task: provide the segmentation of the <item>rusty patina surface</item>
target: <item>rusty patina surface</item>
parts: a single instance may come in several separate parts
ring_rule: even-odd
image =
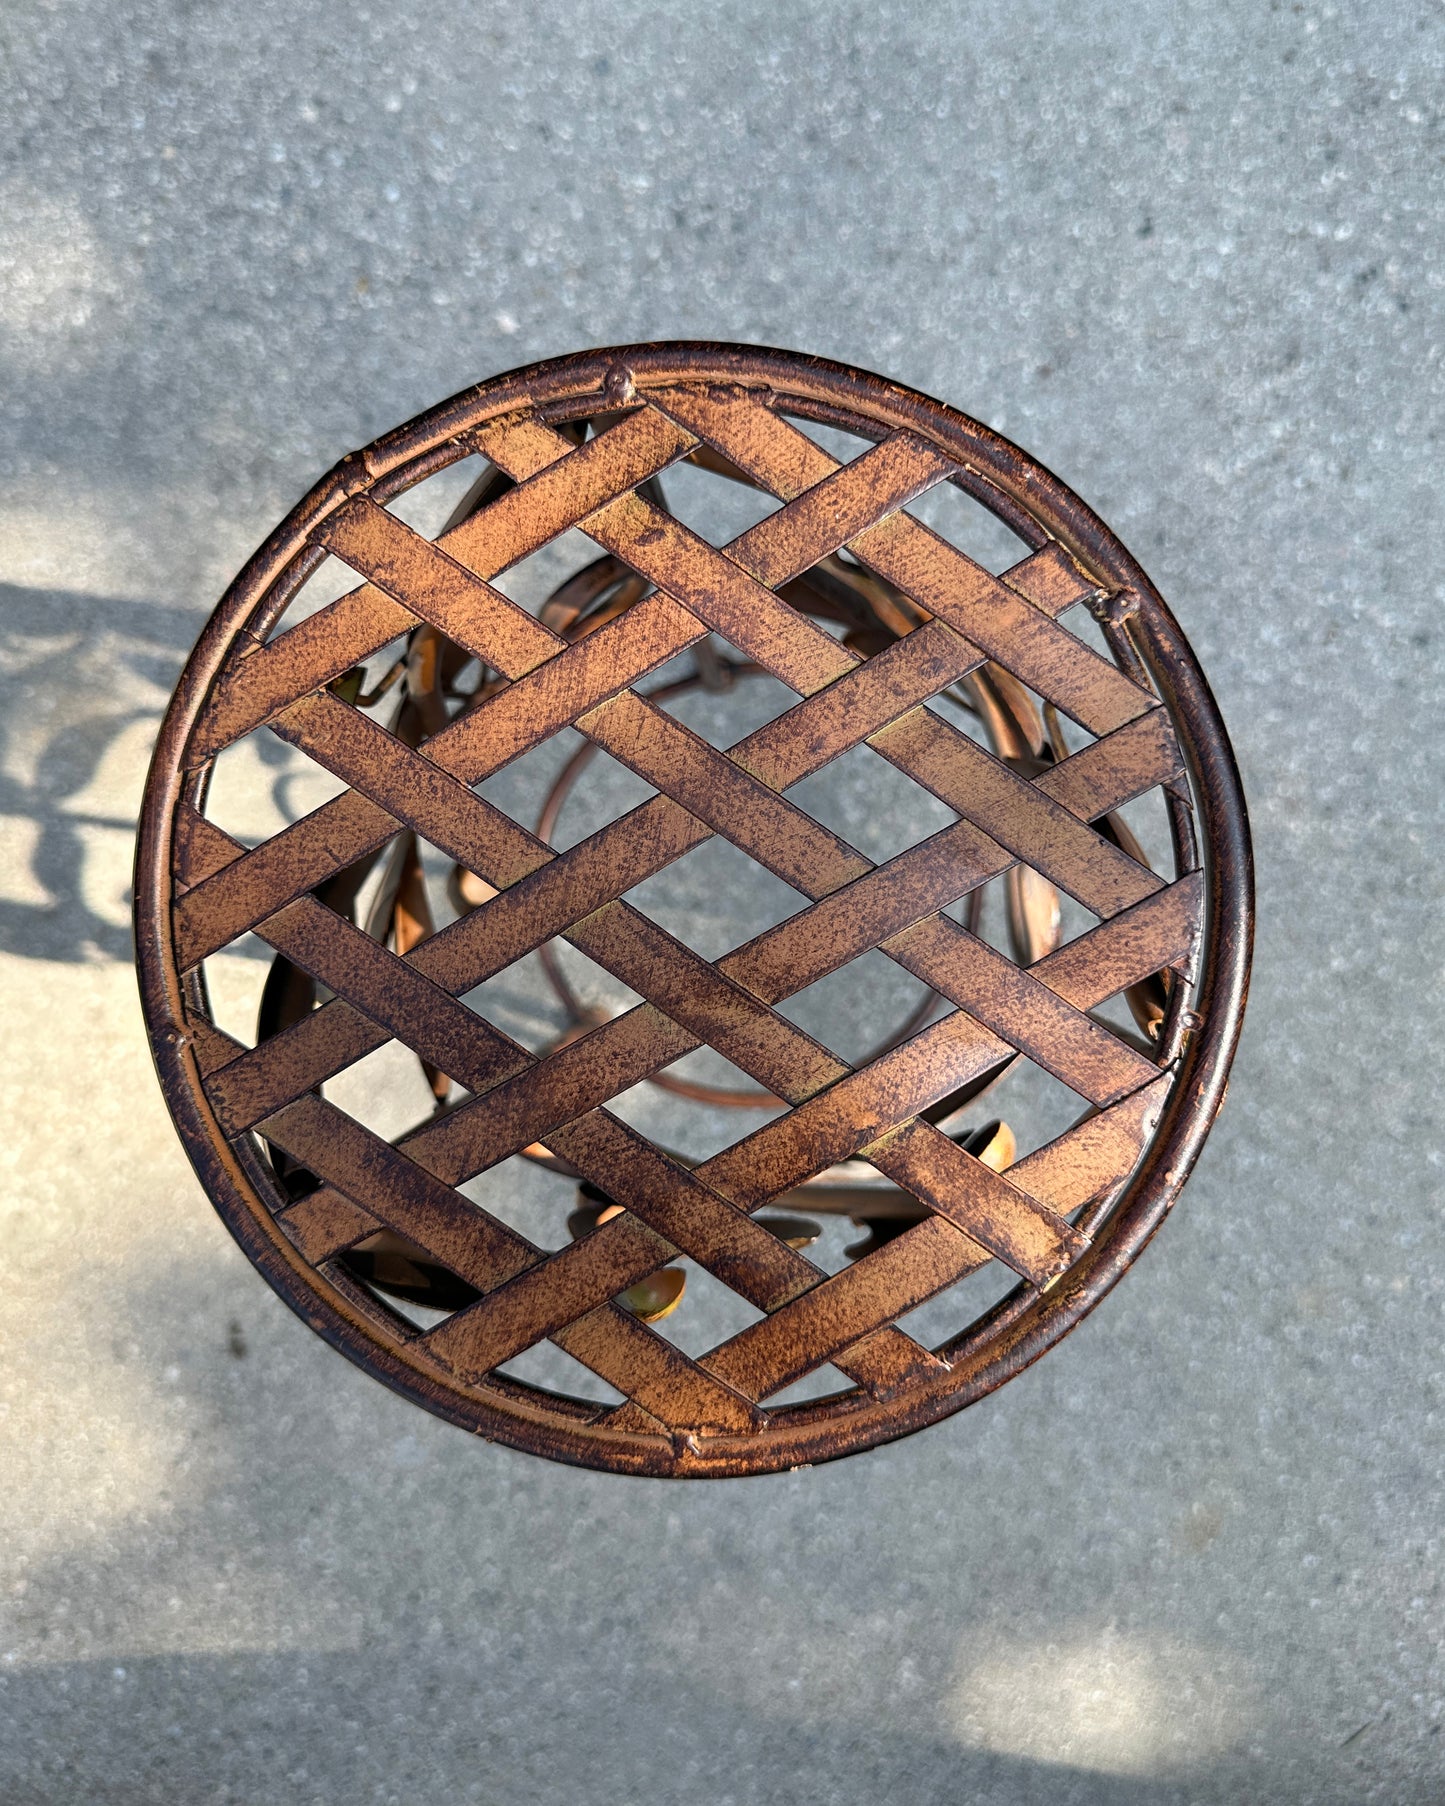
[[[1207,685],[1165,605],[1123,547],[1077,498],[1016,448],[955,411],[868,374],[788,354],[710,345],[661,345],[583,354],[484,383],[341,463],[259,551],[215,613],[167,713],[147,793],[135,892],[143,996],[160,1078],[190,1157],[228,1226],[276,1290],[329,1341],[387,1383],[468,1429],[556,1458],[640,1474],[739,1475],[827,1459],[914,1430],[986,1394],[1066,1334],[1133,1261],[1180,1191],[1221,1101],[1247,988],[1252,901],[1246,818],[1234,763]],[[716,834],[802,893],[803,909],[713,962],[662,929],[624,894]],[[557,802],[529,829],[474,787],[567,727],[638,775],[655,794],[561,853],[549,843]],[[952,824],[878,865],[786,797],[787,790],[861,742],[948,806]],[[477,985],[562,939],[644,1000],[613,1019],[591,1021],[550,965],[573,1026],[551,1047],[531,1052],[460,1000]],[[205,812],[216,755],[264,725],[337,777],[341,794],[249,848]],[[854,1067],[788,1020],[776,1006],[873,948],[924,983],[927,1001]],[[1078,1093],[1079,1121],[1051,1142],[1016,1155],[1009,1138],[949,1132],[949,1118],[1022,1056]],[[695,1165],[607,1109],[622,1091],[649,1079],[704,1101],[772,1106],[773,1118]],[[437,1111],[393,1145],[327,1099],[324,1083],[394,1038],[422,1060]],[[456,1188],[519,1153],[582,1184],[572,1245],[551,1253]],[[655,1327],[682,1289],[657,1280],[680,1255],[706,1268],[762,1315],[699,1357]],[[684,460],[782,504],[730,544],[713,546],[669,511],[660,479]],[[793,705],[725,751],[686,728],[666,705],[683,688],[718,688],[762,672],[789,687]],[[222,1033],[206,1003],[205,961],[250,932],[276,952],[253,1048]],[[997,576],[914,518],[908,505],[948,482],[994,511],[1032,550]],[[896,1320],[992,1261],[1016,1277],[1012,1291],[933,1349]],[[533,616],[493,580],[575,526],[600,554]],[[434,542],[412,530],[387,505],[446,466],[479,453],[487,469]],[[548,1338],[624,1395],[607,1408],[524,1384],[501,1368]],[[871,1235],[831,1274],[806,1254],[807,1224],[762,1214],[776,1207],[856,1218]],[[1117,811],[1157,790],[1168,814],[1174,870],[1152,871]],[[280,632],[282,615],[328,555],[355,571],[359,587]],[[703,1045],[722,1053],[753,1087],[721,1095],[667,1070]],[[435,927],[417,841],[452,860],[455,921]],[[980,936],[974,902],[994,879],[1007,886],[1012,957]],[[768,1399],[828,1362],[850,1390],[792,1405]],[[859,435],[870,447],[842,465],[806,429],[811,422]],[[1106,656],[1060,618],[1083,604],[1101,625]],[[1058,928],[1061,891],[1096,920],[1066,941]],[[979,738],[927,703],[947,692],[974,711]],[[367,693],[361,666],[397,641],[397,666]],[[1139,1034],[1094,1013],[1122,993]],[[394,1306],[405,1298],[445,1313],[422,1329]],[[652,675],[685,652],[696,670],[664,684]]]

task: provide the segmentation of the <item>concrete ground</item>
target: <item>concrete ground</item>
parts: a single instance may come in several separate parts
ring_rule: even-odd
[[[0,21],[0,587],[4,966],[0,1797],[9,1806],[398,1801],[921,1802],[1435,1802],[1445,1798],[1445,1649],[1442,1645],[1441,784],[1442,13],[1430,4],[716,5],[353,6],[9,2]],[[992,1400],[926,1435],[834,1467],[745,1483],[688,1486],[608,1479],[479,1444],[390,1395],[331,1353],[277,1302],[227,1238],[182,1158],[148,1066],[128,959],[130,833],[151,735],[185,653],[232,571],[337,456],[476,378],[547,353],[654,336],[706,336],[802,347],[881,369],[989,420],[1058,471],[1122,533],[1174,604],[1215,685],[1242,764],[1257,837],[1260,925],[1254,996],[1228,1106],[1179,1210],[1129,1281],[1072,1339]]]

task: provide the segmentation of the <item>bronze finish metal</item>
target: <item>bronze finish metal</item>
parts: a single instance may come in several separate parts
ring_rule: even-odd
[[[1018,448],[948,407],[855,369],[758,348],[665,343],[585,354],[517,371],[469,391],[343,461],[267,540],[220,604],[185,670],[161,731],[142,814],[135,908],[143,1002],[162,1087],[192,1162],[228,1227],[279,1294],[333,1345],[397,1390],[474,1432],[565,1461],[632,1473],[710,1477],[768,1471],[843,1455],[920,1428],[987,1394],[1064,1336],[1130,1266],[1178,1195],[1219,1108],[1244,1006],[1252,925],[1251,855],[1240,783],[1215,704],[1176,623],[1138,565],[1084,504]],[[708,962],[624,899],[625,892],[716,834],[803,893],[798,914]],[[952,825],[877,865],[787,799],[789,788],[862,742],[949,807]],[[252,848],[206,815],[216,756],[263,726],[336,776],[342,793]],[[778,1004],[875,947],[928,988],[924,1005],[853,1066],[779,1014]],[[645,1080],[715,1104],[769,1105],[777,1114],[699,1163],[641,1135],[608,1102]],[[328,1081],[394,1037],[423,1062],[436,1110],[393,1144],[325,1097]],[[517,1153],[575,1181],[568,1245],[550,1253],[456,1189]],[[1024,1057],[1079,1094],[1074,1126],[1022,1155],[999,1122],[949,1131],[950,1119]],[[460,999],[534,951],[546,956],[572,1024],[549,1048],[529,1052]],[[777,498],[778,509],[723,547],[706,542],[669,511],[662,478],[684,461]],[[776,677],[797,701],[724,752],[681,725],[669,702],[756,674]],[[559,854],[548,845],[562,797],[594,747],[650,784],[650,799]],[[998,516],[1030,550],[999,578],[909,514],[922,494],[952,483]],[[221,1031],[208,1004],[205,962],[249,933],[274,950],[253,1049]],[[531,832],[473,787],[569,726],[586,738]],[[762,1314],[708,1353],[689,1355],[659,1326],[683,1300],[685,1260],[706,1269]],[[1017,1283],[931,1350],[896,1321],[990,1263]],[[599,551],[532,616],[494,580],[574,527]],[[474,454],[486,469],[434,543],[390,508],[417,483]],[[605,1407],[522,1382],[505,1365],[548,1338],[623,1395]],[[548,950],[560,936],[645,1000],[609,1021],[587,1017]],[[1153,872],[1119,810],[1157,790],[1169,822],[1173,874]],[[281,617],[328,556],[352,568],[360,586],[291,625]],[[723,1054],[758,1090],[723,1094],[667,1070],[704,1044]],[[835,1273],[805,1252],[837,1213],[867,1231]],[[455,921],[437,928],[418,842],[450,858]],[[830,1362],[848,1389],[794,1404],[767,1401]],[[997,880],[1012,957],[982,938],[978,902]],[[815,434],[823,426],[870,443],[841,465]],[[1098,623],[1106,656],[1060,617],[1082,603]],[[1097,921],[1064,939],[1061,890]],[[1124,996],[1137,1030],[1098,1013]],[[696,663],[683,678],[652,675],[685,653]],[[444,1314],[423,1328],[398,1302]]]

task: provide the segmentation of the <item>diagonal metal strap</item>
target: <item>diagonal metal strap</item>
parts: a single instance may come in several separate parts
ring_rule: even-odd
[[[978,1033],[976,1021],[966,1024],[973,1068],[948,1078],[949,1064],[930,1050],[929,1072],[940,1088],[911,1108],[896,1105],[877,1135],[986,1070],[1011,1046],[1046,1050],[1051,1070],[1093,1102],[1111,1101],[1151,1079],[1157,1069],[1099,1026],[969,936],[955,945],[951,966],[953,985],[972,1015],[1008,1032],[1008,1042]],[[297,714],[326,716],[325,731],[304,743],[339,775],[371,794],[462,863],[489,869],[466,830],[470,815],[479,813],[488,832],[496,811],[336,699],[324,694],[296,705],[282,725],[289,732]],[[475,1171],[547,1134],[560,1120],[556,1076],[542,1066],[487,1092],[487,1157],[480,1158],[474,1141],[469,1155]],[[841,1110],[858,1140],[844,1152],[825,1153],[813,1170],[858,1151],[876,1137],[861,1134],[869,1115],[858,1108],[860,1074],[809,1101],[783,1121],[759,1132],[769,1163],[776,1159],[772,1139],[788,1124],[793,1135],[811,1135],[813,1120],[824,1105]],[[646,918],[622,905],[631,934],[624,941],[632,958],[618,959],[614,941],[603,951],[603,962],[648,994],[655,962],[649,954],[668,938]],[[589,1058],[591,1067],[579,1078],[581,1093],[599,1104],[622,1087],[613,1060],[588,1036],[568,1050],[567,1066]],[[1014,1243],[1002,1238],[999,1251],[1027,1261],[1032,1274],[1054,1259],[1065,1237],[1050,1223],[1048,1249],[1022,1231]],[[766,1021],[784,1062],[787,1044],[804,1038],[778,1017]],[[713,1035],[714,1043],[746,1071],[757,1069],[731,1038]],[[472,1111],[461,1111],[446,1119],[454,1139]],[[884,1062],[878,1062],[868,1096],[875,1096]],[[670,1022],[662,1030],[663,1044],[671,1053]],[[786,1183],[795,1183],[808,1173],[786,1171]],[[992,1211],[1005,1212],[1006,1199],[997,1197]],[[584,950],[599,951],[582,933]],[[598,1095],[596,1081],[613,1088]],[[910,1046],[928,1043],[932,1031]],[[498,1142],[504,1132],[515,1145]]]
[[[369,502],[359,501],[324,523],[321,534],[334,550],[353,558],[379,582],[390,583],[428,619],[503,670],[524,673],[560,648],[561,643],[490,587]],[[541,482],[582,455],[560,436],[534,422],[494,429],[487,438],[488,449],[501,458],[511,457],[514,470],[521,460],[524,489]],[[908,734],[896,734],[876,746],[916,777],[929,771],[943,744],[953,741],[956,758],[977,764],[988,756],[935,717],[927,716],[929,745],[920,751],[910,748]],[[691,535],[668,517],[651,510],[644,528],[630,533],[628,549],[637,554],[641,545],[656,562],[655,544],[663,541],[672,556],[723,562],[721,568],[730,568],[728,559]],[[769,600],[768,606],[783,617],[796,660],[811,648],[824,674],[845,675],[855,664],[854,656],[780,602]],[[512,501],[511,495],[444,537],[451,548],[487,566],[499,555],[498,547],[515,549],[520,542],[516,533],[483,528],[479,523],[469,537],[463,529],[484,521],[493,511]],[[823,554],[849,524],[846,496],[830,532],[811,542],[789,562],[766,561],[766,545],[758,547],[758,536],[776,528],[782,517],[763,522],[737,544],[748,543],[770,575],[781,580],[799,559],[810,561]],[[908,448],[915,462],[901,473],[891,472],[893,487],[875,496],[875,510],[890,507],[942,473],[937,454],[917,442]],[[1108,843],[1093,837],[1093,860],[1128,872],[1133,863]],[[624,518],[624,502],[650,509],[636,497],[624,497],[593,517],[588,527],[601,529],[604,521]],[[1006,786],[1007,800],[1016,804],[1030,789],[1006,772],[998,766],[994,787]],[[832,492],[848,483],[855,465],[841,469],[827,461],[832,474],[820,483],[822,492]],[[1047,870],[1071,889],[1076,885],[1068,870],[1054,870],[1047,841],[1039,851],[1039,869]],[[302,630],[294,629],[255,658],[283,664],[278,649]],[[761,593],[754,583],[742,599],[745,620],[756,614]],[[944,799],[956,806],[969,793],[968,783],[953,783]],[[856,462],[863,464],[884,453],[896,457],[897,445],[891,440]],[[1107,914],[1110,898],[1096,905],[1086,885],[1080,899]],[[680,586],[694,609],[700,607],[699,596],[687,583]],[[614,427],[592,444],[612,443],[623,428]],[[354,604],[352,598],[345,598],[326,613],[333,615]],[[1054,820],[1055,836],[1071,832],[1067,824]],[[676,650],[696,634],[686,631],[673,643]],[[291,671],[291,683],[297,684],[294,657],[285,668]],[[994,809],[995,822],[1006,819],[1008,810]],[[1148,881],[1138,867],[1133,867],[1136,883]],[[735,568],[732,579],[749,584],[746,572],[740,579]],[[478,644],[476,623],[482,623],[482,644]],[[1078,642],[1066,634],[1064,639],[1081,652]],[[192,958],[204,956],[194,945],[189,951]],[[551,712],[543,709],[537,718],[544,723]],[[818,679],[815,675],[805,681],[816,690]],[[790,781],[779,771],[778,788]],[[273,683],[271,699],[275,705],[279,694]],[[477,722],[471,732],[475,740],[482,725]],[[183,914],[181,928],[183,942],[187,923]],[[775,421],[778,431],[795,432]],[[252,667],[255,660],[246,660],[241,669]],[[798,533],[788,536],[796,548]],[[1047,614],[1047,610],[1030,610],[1028,614]],[[816,507],[818,496],[810,496],[810,505]],[[835,511],[823,509],[829,519]]]
[[[621,496],[625,504],[631,489],[686,454],[696,440],[651,410],[644,408],[578,449],[561,440],[568,454],[564,468],[549,469],[442,536],[438,544],[459,559],[476,580],[494,576]],[[329,682],[416,625],[416,613],[374,585],[366,585],[272,639],[228,670],[211,694],[189,751],[196,762],[249,732],[298,696]],[[317,541],[327,544],[324,522]]]
[[[1085,1015],[1087,953],[1054,986],[1043,968],[1025,974],[941,913],[942,867],[965,871],[949,901],[1017,857],[1056,880],[1098,914],[1139,925],[1164,883],[1085,825],[1102,790],[1178,759],[1154,699],[1034,607],[898,511],[953,465],[924,439],[898,433],[842,468],[750,397],[709,401],[701,424],[684,429],[644,406],[581,450],[532,419],[495,424],[477,439],[526,501],[504,510],[499,501],[447,535],[441,550],[361,498],[331,516],[324,541],[371,579],[326,612],[352,646],[427,619],[513,681],[418,753],[330,695],[299,693],[334,674],[323,632],[294,628],[235,667],[214,697],[202,749],[263,718],[353,786],[346,796],[254,853],[204,871],[177,904],[178,937],[193,963],[250,925],[339,993],[337,1002],[211,1077],[232,1108],[232,1133],[259,1121],[282,1146],[319,1100],[278,1090],[378,1032],[395,1033],[480,1094],[395,1154],[417,1170],[446,1175],[448,1185],[543,1137],[612,1173],[625,1131],[600,1105],[630,1083],[705,1041],[795,1105],[792,1111],[690,1173],[653,1169],[623,1218],[546,1262],[492,1277],[477,1303],[425,1339],[473,1376],[536,1340],[573,1330],[682,1246],[771,1314],[832,1323],[830,1349],[881,1397],[932,1360],[886,1325],[993,1252],[1042,1285],[1082,1246],[1077,1235],[1036,1192],[999,1177],[928,1124],[918,1113],[1018,1047],[1080,1091],[1120,1110],[1157,1084],[1157,1068]],[[800,971],[784,946],[846,912],[877,945],[960,1005],[960,1011],[856,1074],[771,1010]],[[556,898],[561,931],[649,1000],[539,1063],[455,1001],[485,941],[520,946],[524,903]],[[914,1277],[873,1257],[828,1280],[800,1256],[779,1264],[746,1213],[823,1167],[862,1154],[938,1213],[918,1229]],[[617,898],[638,866],[652,869],[718,831],[812,898],[810,909],[712,967]],[[303,893],[394,833],[399,821],[505,889],[494,902],[404,959],[388,953]],[[550,733],[572,724],[664,794],[560,859],[467,788]],[[1134,759],[1121,780],[1084,753],[1030,784],[920,704],[988,653]],[[861,738],[957,809],[964,819],[899,861],[877,869],[778,793]],[[718,752],[628,687],[709,628],[724,633],[806,699],[728,754]],[[656,584],[659,592],[605,629],[569,648],[486,582],[495,571],[577,524]],[[733,455],[739,445],[787,504],[721,553],[632,491],[644,475],[705,439]],[[845,544],[936,618],[866,665],[772,593]],[[751,1398],[777,1389],[776,1329],[729,1353]],[[1049,603],[1057,554],[1033,558]],[[576,877],[601,888],[590,913]]]
[[[862,529],[847,541],[848,549],[870,567],[981,648],[991,658],[1095,734],[1109,732],[1157,705],[1157,700],[1039,610],[1030,608],[1005,584],[909,516],[898,512]],[[760,393],[741,388],[703,392],[691,388],[649,392],[648,401],[719,451],[748,477],[789,500],[827,481],[841,468],[827,452],[771,410]]]
[[[880,942],[891,948],[890,938],[1011,864],[1009,857],[966,824],[956,824],[717,962],[719,971],[768,1003],[776,1003]],[[611,832],[558,856],[511,890],[416,948],[407,958],[454,994],[465,991],[568,926],[572,917],[602,906],[621,887],[615,866],[596,844]],[[212,1083],[218,1107],[231,1132],[245,1127],[381,1044],[369,1021],[337,999],[238,1061]],[[1086,749],[1048,772],[1039,780],[1070,807],[1102,811],[1172,774],[1172,745],[1157,741],[1150,720],[1121,734],[1147,733],[1154,742],[1138,757],[1103,758],[1109,741]],[[637,815],[657,814],[649,803]]]
[[[378,1225],[386,1224],[417,1240],[469,1283],[493,1287],[526,1267],[546,1260],[545,1252],[462,1197],[441,1180],[335,1108],[316,1098],[305,1098],[268,1124],[268,1137],[312,1170],[319,1170]],[[755,1421],[752,1405],[620,1307],[605,1303],[556,1332],[556,1343],[671,1428],[745,1429]]]
[[[705,763],[710,761],[715,764],[721,763],[725,764],[721,756],[713,752],[712,748],[706,748],[704,743],[699,742],[695,745],[702,750],[702,758]],[[499,881],[505,882],[507,877],[515,875],[516,858],[512,862],[514,870],[510,872],[504,870],[499,872],[494,868],[489,874]],[[677,733],[672,724],[668,723],[668,731],[663,737],[665,743],[669,738],[675,743],[677,737]],[[545,630],[538,628],[535,623],[528,621],[527,626],[532,632],[537,633],[545,634]],[[635,702],[636,699],[630,698],[619,699],[619,702],[624,702],[629,705]],[[529,860],[529,855],[523,854],[521,857],[521,863],[526,864]],[[1148,883],[1152,884],[1158,881],[1151,878]],[[536,857],[535,848],[530,856],[531,857]],[[656,718],[656,711],[653,716],[649,718],[649,721]],[[811,830],[812,824],[808,822],[808,828]],[[426,828],[422,828],[424,832],[430,832]],[[463,853],[458,855],[462,857],[466,857]],[[824,857],[826,862],[827,855],[826,851]],[[1135,872],[1141,869],[1134,867]],[[801,818],[806,823],[807,818]],[[1100,845],[1105,845],[1106,843],[1099,842]],[[507,605],[509,611],[511,605]],[[378,514],[379,511],[372,511]],[[1126,862],[1131,865],[1133,862]],[[1111,853],[1114,849],[1109,849]],[[964,744],[970,744],[965,741]],[[383,519],[388,518],[383,516]],[[665,721],[666,718],[661,718]],[[296,705],[299,707],[303,705]]]

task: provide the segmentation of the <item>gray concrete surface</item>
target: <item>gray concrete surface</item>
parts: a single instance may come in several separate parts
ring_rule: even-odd
[[[654,1799],[661,1802],[1435,1802],[1445,1797],[1441,1560],[1440,802],[1442,13],[1428,4],[416,6],[10,4],[0,131],[0,570],[4,1015],[0,1796],[8,1804]],[[979,414],[1056,468],[1122,532],[1172,600],[1214,681],[1243,765],[1258,842],[1261,917],[1255,994],[1229,1105],[1181,1208],[1129,1282],[1071,1341],[989,1403],[920,1438],[832,1468],[743,1484],[686,1487],[608,1480],[473,1443],[365,1380],[293,1321],[235,1251],[181,1158],[147,1066],[127,956],[129,833],[151,733],[184,654],[229,575],[274,520],[335,457],[482,374],[590,343],[695,334],[803,347],[880,368]]]

